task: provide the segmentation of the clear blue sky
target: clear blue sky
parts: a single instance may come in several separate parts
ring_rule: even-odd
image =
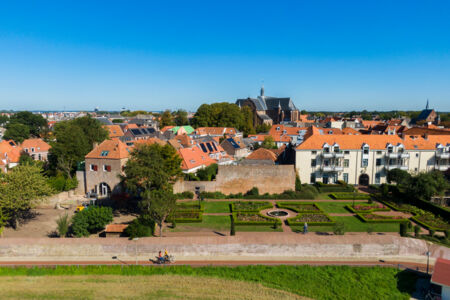
[[[316,110],[405,110],[422,109],[429,97],[431,106],[441,111],[450,111],[450,1],[379,1],[214,1],[110,1],[1,1],[0,6],[0,109],[30,109],[35,110],[92,109],[98,105],[101,109],[116,110],[121,108],[153,110],[184,108],[192,111],[204,102],[233,101],[238,97],[257,96],[263,79],[267,96],[291,96],[299,109]]]

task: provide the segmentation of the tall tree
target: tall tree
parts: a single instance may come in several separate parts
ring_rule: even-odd
[[[21,143],[30,136],[30,131],[28,126],[23,124],[17,123],[10,123],[6,125],[6,130],[4,134],[3,139],[8,140],[12,140],[16,142],[17,143]]]
[[[398,169],[389,170],[387,174],[387,181],[388,183],[395,182],[397,186],[400,185],[408,185],[411,179],[411,175],[408,172],[397,168]]]
[[[155,189],[148,191],[148,190],[143,193],[142,199],[140,203],[140,208],[146,216],[150,217],[159,227],[159,234],[161,238],[162,232],[163,224],[169,215],[175,211],[176,207],[176,198],[171,189]]]
[[[272,136],[266,136],[264,139],[263,143],[261,145],[262,148],[271,149],[277,149],[276,143],[275,142]]]
[[[173,116],[170,111],[171,110],[165,110],[162,114],[160,120],[160,127],[162,128],[166,126],[174,126],[175,124]]]
[[[91,146],[95,143],[99,143],[107,139],[109,134],[107,130],[103,128],[101,124],[98,120],[94,119],[89,115],[83,117],[77,118],[71,121],[74,125],[79,127],[84,131],[84,136],[87,141]]]
[[[174,121],[177,126],[189,125],[188,115],[186,111],[181,109],[174,112]]]
[[[2,174],[0,178],[0,207],[2,218],[8,220],[13,227],[17,229],[18,221],[22,216],[36,205],[43,197],[51,195],[53,191],[47,183],[46,178],[41,174],[42,169],[33,165],[27,165],[25,166],[17,166],[6,174]]]
[[[237,105],[231,103],[223,102],[221,103],[203,104],[199,107],[192,120],[192,124],[196,127],[233,127],[243,131],[244,125],[244,116],[240,109]]]
[[[245,137],[246,137],[250,134],[254,134],[256,133],[254,128],[253,125],[253,113],[249,106],[244,106],[241,108],[241,112],[243,116],[243,120],[242,129],[243,132]]]
[[[418,198],[426,200],[430,200],[432,196],[441,195],[449,188],[449,184],[441,172],[437,171],[433,171],[428,173],[421,173],[416,176],[412,177],[409,189],[408,189],[411,194],[411,197]]]
[[[10,123],[17,123],[25,125],[29,128],[29,133],[35,137],[39,137],[46,129],[48,127],[47,122],[41,115],[30,113],[32,112],[26,111],[21,111],[11,116],[10,121]]]

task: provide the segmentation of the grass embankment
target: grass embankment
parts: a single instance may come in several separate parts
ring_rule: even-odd
[[[69,299],[73,293],[78,293],[78,289],[82,289],[83,284],[76,283],[80,280],[84,280],[87,285],[93,283],[110,284],[107,278],[97,275],[115,275],[110,280],[118,280],[125,283],[111,290],[106,286],[99,285],[96,290],[104,289],[106,294],[117,299],[122,293],[140,292],[141,286],[132,287],[135,282],[137,286],[142,281],[141,276],[158,275],[169,275],[201,277],[200,280],[192,279],[188,281],[180,280],[174,283],[173,276],[157,276],[148,278],[142,282],[149,285],[149,289],[141,287],[150,293],[136,296],[148,298],[156,297],[173,299],[181,286],[186,282],[186,286],[182,291],[188,293],[189,289],[202,289],[194,293],[192,298],[182,297],[189,299],[211,299],[224,298],[231,293],[239,293],[236,299],[248,299],[243,295],[245,288],[240,282],[249,282],[258,283],[268,288],[283,290],[287,292],[316,299],[409,299],[411,294],[414,290],[416,275],[405,271],[399,271],[393,268],[373,267],[325,266],[316,267],[308,266],[254,266],[232,267],[202,267],[194,268],[186,266],[155,267],[133,266],[88,266],[84,267],[66,266],[53,269],[47,268],[0,268],[0,287],[2,291],[2,298],[6,298],[5,291],[9,292],[8,297],[23,299],[27,295],[34,299],[41,295],[36,293],[33,287],[42,294],[42,298],[51,298],[53,291],[58,290],[57,298]],[[233,281],[231,285],[224,282],[211,281],[212,287],[208,284],[208,278],[220,278],[240,281]],[[96,298],[90,288],[82,298]],[[220,297],[208,296],[208,290],[220,293]],[[162,284],[160,288],[158,282],[163,282],[167,278],[167,285]],[[255,286],[249,286],[249,291],[255,291]],[[282,297],[289,294],[279,292]],[[272,291],[266,290],[269,297]],[[52,276],[52,278],[40,276]],[[128,289],[137,291],[125,291]]]

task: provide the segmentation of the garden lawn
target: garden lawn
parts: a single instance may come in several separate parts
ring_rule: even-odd
[[[337,222],[343,222],[345,225],[345,232],[367,232],[367,227],[372,227],[373,232],[399,232],[399,223],[367,223],[363,222],[355,216],[341,217],[336,216],[332,218]],[[308,226],[308,230],[311,232],[333,232],[333,226]],[[291,226],[292,230],[296,232],[303,232],[303,226]]]
[[[231,202],[227,201],[204,201],[204,212],[207,213],[228,213],[230,212],[230,208],[229,206]]]
[[[352,213],[344,207],[347,205],[352,205],[352,202],[317,202],[316,205],[321,208],[321,209],[327,213]],[[355,202],[355,206],[357,204],[366,204],[366,202]]]
[[[203,220],[199,223],[178,223],[175,229],[168,228],[169,231],[174,232],[202,231],[208,230],[215,231],[230,231],[230,216],[213,216],[203,215]]]
[[[316,197],[316,199],[321,200],[333,200],[333,199],[329,197],[329,194],[331,193],[319,193]]]
[[[64,299],[73,296],[77,289],[71,283],[79,277],[85,275],[110,275],[123,276],[124,281],[129,280],[130,276],[136,276],[136,281],[141,280],[139,276],[165,275],[189,276],[203,278],[209,283],[209,278],[220,278],[236,280],[236,289],[242,288],[238,282],[259,283],[266,287],[278,289],[315,299],[409,299],[414,291],[417,275],[406,271],[400,271],[394,268],[382,267],[317,266],[251,266],[229,267],[206,267],[168,266],[161,268],[142,266],[122,266],[60,266],[56,268],[29,268],[25,267],[11,268],[6,267],[0,268],[0,276],[4,276],[0,282],[3,282],[3,293],[13,290],[12,287],[8,288],[5,283],[15,285],[11,278],[16,277],[17,286],[28,281],[28,287],[32,286],[34,282],[42,280],[43,276],[54,276],[55,282],[59,282],[62,278],[67,280],[64,284],[64,289],[58,289],[65,295]],[[38,296],[32,292],[24,289],[14,289],[18,293],[10,296],[23,299],[23,294],[32,298]],[[173,291],[162,289],[159,298],[170,298],[175,295],[175,286]],[[209,297],[204,293],[198,297],[204,299],[217,299],[216,295]],[[53,282],[53,279],[44,277],[45,282]],[[227,295],[225,290],[230,287],[225,284],[223,297]],[[93,298],[91,294],[85,294],[86,299]],[[124,289],[134,285],[125,283]],[[116,300],[121,294],[112,294]],[[148,281],[152,283],[152,277],[148,277]],[[103,278],[99,278],[96,282],[102,282]],[[167,276],[167,280],[171,280],[171,276]],[[217,284],[213,289],[221,287]],[[158,276],[154,279],[161,280]],[[164,287],[170,289],[170,285]]]

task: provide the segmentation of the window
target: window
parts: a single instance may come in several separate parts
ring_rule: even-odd
[[[376,173],[375,176],[375,184],[380,184],[380,180],[381,176],[380,173]]]
[[[31,152],[35,152],[35,148],[31,148]]]
[[[316,167],[316,159],[312,159],[311,162],[311,167]]]
[[[381,158],[377,158],[376,161],[376,166],[381,166],[382,162]]]
[[[103,151],[102,151],[100,155],[100,156],[104,157],[108,155],[109,153],[109,151],[105,151],[107,150]]]
[[[350,154],[350,151],[348,150],[346,150],[345,149],[344,154]]]
[[[363,159],[362,162],[362,167],[367,167],[368,165],[368,159]]]
[[[329,153],[330,151],[329,147],[325,147],[324,149],[324,153]]]
[[[343,173],[343,179],[345,183],[348,183],[348,178],[349,176],[348,175],[350,174],[346,173]]]
[[[349,167],[349,159],[344,159],[343,166],[345,167]]]
[[[317,154],[317,151],[311,151],[312,156],[313,155]]]
[[[42,160],[41,154],[38,154],[38,160]]]
[[[334,147],[334,152],[336,153],[340,153],[340,148],[337,146]]]
[[[381,155],[382,153],[382,151],[376,151],[377,156],[378,155]]]
[[[395,159],[389,159],[389,165],[396,165],[397,164]]]
[[[280,129],[280,127],[277,127],[276,130],[279,131]]]
[[[98,168],[97,165],[93,164],[90,164],[90,171],[97,171]]]
[[[398,147],[398,152],[401,153],[405,152],[404,151],[404,148],[400,147],[399,149]]]
[[[311,173],[310,179],[310,183],[315,183],[316,182],[316,178],[315,173]]]
[[[324,166],[329,166],[330,164],[329,160],[324,160]]]
[[[27,154],[28,152],[28,148],[26,148],[24,149]]]
[[[417,154],[414,156],[419,157],[419,153],[415,153]]]
[[[368,147],[364,147],[363,150],[363,154],[369,154],[369,148]]]
[[[103,165],[103,171],[106,172],[111,172],[111,166],[109,165]]]

